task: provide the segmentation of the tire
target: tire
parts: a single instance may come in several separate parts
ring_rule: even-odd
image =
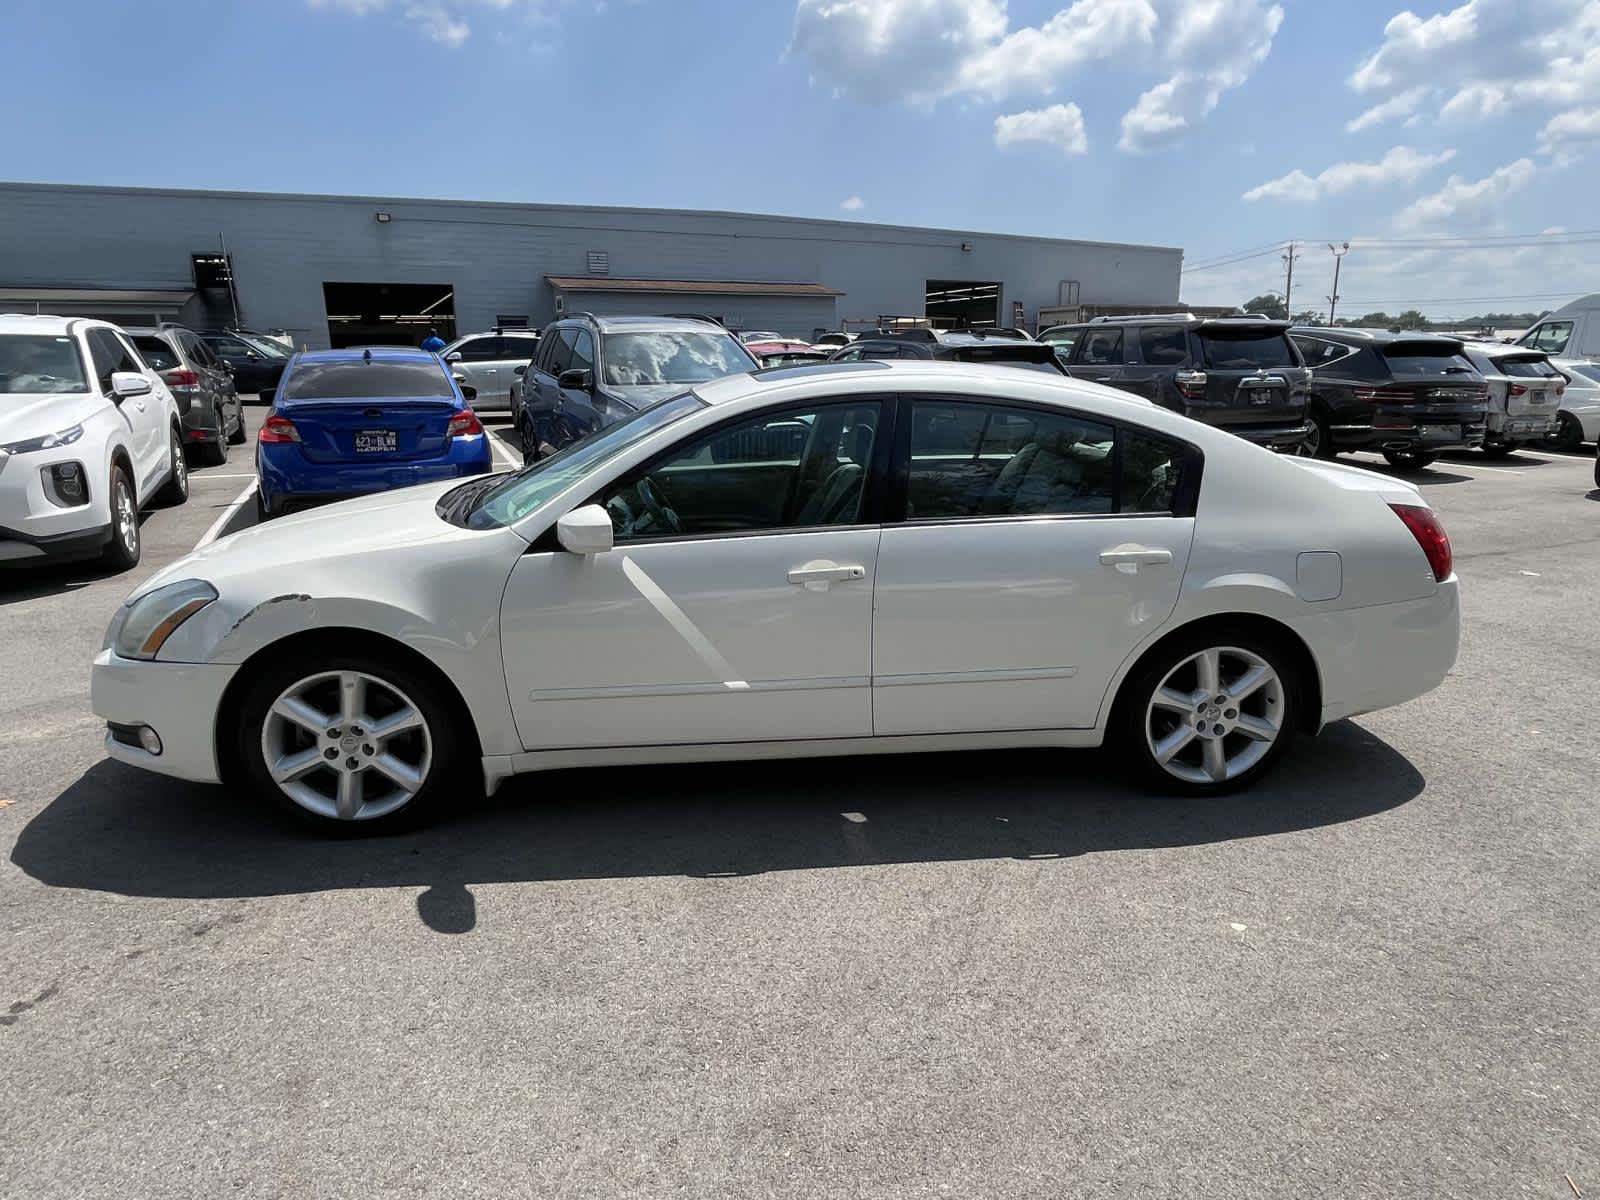
[[[1323,460],[1332,460],[1337,453],[1333,440],[1332,432],[1326,414],[1314,411],[1310,414],[1311,434],[1305,445],[1305,453],[1311,457]]]
[[[186,502],[189,494],[188,467],[178,426],[172,426],[169,432],[169,479],[157,495],[157,501],[165,506],[177,506]]]
[[[113,465],[109,476],[108,495],[110,503],[112,535],[110,541],[101,555],[101,564],[108,570],[119,572],[130,569],[140,561],[142,542],[139,526],[139,515],[136,495],[129,474],[119,465]]]
[[[1437,460],[1437,453],[1413,450],[1401,451],[1383,450],[1382,454],[1392,467],[1402,471],[1411,471],[1425,469]]]
[[[463,794],[464,740],[451,707],[434,680],[402,661],[359,651],[352,653],[292,653],[264,663],[249,680],[241,697],[234,762],[253,793],[282,812],[331,836],[359,836],[385,833],[417,825],[446,796]],[[403,718],[407,712],[416,723],[394,734],[373,736],[377,726]],[[269,761],[284,775],[282,763],[299,773],[280,784]],[[345,716],[340,707],[349,694],[363,696]]]
[[[1490,442],[1486,441],[1481,447],[1481,452],[1485,457],[1493,459],[1503,459],[1507,457],[1518,448],[1518,443],[1507,441]]]
[[[235,396],[236,422],[235,428],[228,436],[228,444],[233,445],[242,445],[248,442],[248,431],[243,412],[243,402]]]
[[[524,466],[530,465],[538,460],[538,440],[530,418],[524,416],[518,425],[519,442]]]
[[[1545,438],[1545,444],[1554,449],[1566,451],[1576,451],[1584,441],[1582,423],[1570,413],[1561,411],[1558,415],[1558,428]]]
[[[214,466],[225,465],[229,456],[229,442],[226,432],[226,419],[220,406],[215,409],[215,440],[200,444],[197,448],[197,459],[201,465]]]
[[[1214,796],[1247,787],[1267,772],[1292,741],[1298,727],[1302,691],[1294,657],[1278,639],[1249,628],[1214,625],[1171,639],[1138,665],[1119,690],[1113,733],[1136,778],[1153,789],[1177,795]],[[1201,686],[1207,683],[1201,663],[1210,657],[1216,690],[1201,697]],[[1253,677],[1255,685],[1236,700],[1235,692]],[[1266,674],[1251,676],[1260,667]]]

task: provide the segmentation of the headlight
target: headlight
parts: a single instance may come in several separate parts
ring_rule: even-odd
[[[13,455],[55,448],[73,443],[83,436],[83,426],[79,424],[55,433],[31,439],[0,445],[0,450]]]
[[[166,640],[189,618],[217,599],[219,594],[210,584],[199,580],[184,580],[158,588],[123,605],[114,616],[106,635],[104,646],[113,649],[120,658],[150,660],[156,657]]]

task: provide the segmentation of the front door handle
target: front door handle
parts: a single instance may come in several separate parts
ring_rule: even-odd
[[[863,566],[852,564],[840,564],[827,560],[814,560],[788,570],[787,577],[789,582],[814,591],[825,591],[831,583],[863,579],[866,573]]]
[[[1136,569],[1140,565],[1163,565],[1172,563],[1172,552],[1164,548],[1153,548],[1131,543],[1126,543],[1100,552],[1099,560],[1102,564],[1120,567],[1128,564]]]

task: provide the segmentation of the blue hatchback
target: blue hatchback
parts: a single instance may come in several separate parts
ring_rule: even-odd
[[[408,348],[375,348],[301,352],[286,367],[257,439],[258,509],[263,519],[297,507],[434,481],[489,472],[492,460],[487,434],[455,379],[436,355]]]

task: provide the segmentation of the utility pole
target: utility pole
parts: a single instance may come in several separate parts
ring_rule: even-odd
[[[1293,321],[1292,302],[1292,287],[1294,264],[1297,257],[1296,243],[1291,241],[1282,257],[1286,265],[1286,280],[1284,296],[1284,302],[1287,319]]]
[[[1338,288],[1342,258],[1349,250],[1349,243],[1345,242],[1337,247],[1330,243],[1328,247],[1335,259],[1335,266],[1332,293],[1328,298],[1329,302],[1329,327],[1334,326],[1334,317],[1339,296]]]

